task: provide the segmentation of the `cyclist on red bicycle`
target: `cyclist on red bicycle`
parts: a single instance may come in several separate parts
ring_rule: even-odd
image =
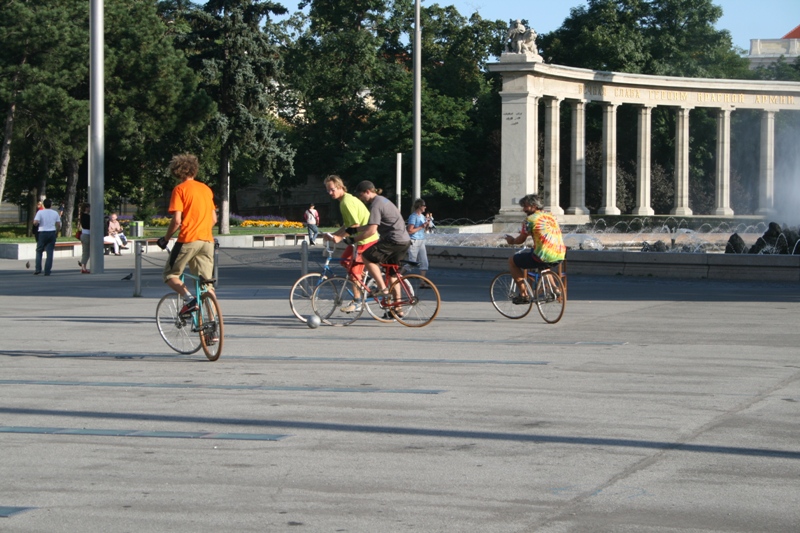
[[[378,194],[382,191],[375,188],[374,184],[369,181],[363,181],[356,187],[356,194],[363,202],[369,206],[370,214],[366,227],[362,227],[354,237],[357,240],[371,237],[376,234],[380,237],[376,245],[365,251],[362,257],[367,269],[374,280],[380,293],[387,294],[387,288],[380,270],[380,264],[397,264],[406,257],[411,241],[407,231],[405,221],[399,209],[388,199]],[[400,297],[398,286],[396,296]]]
[[[509,269],[519,288],[520,294],[514,297],[512,301],[516,304],[530,304],[530,297],[527,293],[527,285],[524,281],[524,270],[537,270],[554,263],[558,263],[564,260],[566,251],[560,227],[556,219],[551,213],[543,211],[543,205],[539,197],[534,194],[529,194],[519,200],[519,204],[527,217],[518,236],[506,235],[506,240],[509,245],[516,245],[523,244],[530,235],[533,239],[533,248],[524,248],[509,258]]]

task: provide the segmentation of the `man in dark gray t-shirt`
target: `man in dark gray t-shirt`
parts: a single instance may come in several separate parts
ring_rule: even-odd
[[[370,216],[367,225],[359,229],[359,233],[353,236],[354,240],[359,241],[372,235],[377,232],[380,237],[378,243],[363,252],[362,259],[371,276],[375,281],[381,293],[387,293],[387,288],[380,269],[380,264],[397,264],[406,257],[411,242],[406,227],[404,219],[398,208],[390,201],[379,194],[373,183],[369,181],[362,181],[356,188],[356,195],[370,208]]]

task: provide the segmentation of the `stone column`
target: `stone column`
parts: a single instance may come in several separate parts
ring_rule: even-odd
[[[715,196],[715,207],[714,214],[720,216],[733,216],[734,212],[730,206],[730,141],[731,109],[719,109],[717,119],[716,173]]]
[[[677,108],[676,115],[675,158],[675,203],[674,208],[670,211],[672,215],[687,216],[692,215],[692,211],[689,206],[689,118],[690,108],[686,107]]]
[[[566,212],[572,215],[588,215],[589,211],[585,205],[585,101],[570,101],[572,110],[571,117],[571,151],[570,188],[570,204]]]
[[[545,147],[544,164],[545,168],[543,202],[545,210],[557,215],[565,214],[560,204],[560,100],[555,97],[545,99]]]
[[[538,170],[538,97],[526,92],[508,92],[504,91],[500,93],[502,99],[501,152],[502,156],[501,173],[501,201],[500,212],[495,218],[495,223],[498,227],[497,231],[502,231],[503,223],[518,223],[523,215],[517,202],[522,197],[538,190],[537,178]]]
[[[636,215],[649,216],[654,215],[654,210],[651,206],[651,127],[652,107],[646,106],[641,106],[638,111],[637,167],[636,204],[632,214]]]
[[[759,190],[759,207],[755,213],[762,215],[771,215],[775,214],[774,203],[774,127],[775,111],[762,111],[761,130],[760,163]]]
[[[616,162],[617,152],[616,148],[617,130],[616,109],[619,104],[608,103],[604,103],[603,114],[603,156],[604,164],[602,178],[603,176],[603,199],[604,205],[599,209],[598,214],[604,214],[617,215],[621,213],[616,204]]]

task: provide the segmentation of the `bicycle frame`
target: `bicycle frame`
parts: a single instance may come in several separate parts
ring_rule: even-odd
[[[363,303],[369,295],[379,306],[382,310],[387,310],[393,307],[398,308],[404,305],[412,305],[414,296],[407,285],[401,281],[403,278],[400,265],[394,264],[387,264],[381,263],[380,266],[383,270],[384,274],[384,283],[387,290],[396,282],[392,280],[393,274],[396,280],[400,280],[401,294],[399,298],[395,295],[373,295],[364,280],[367,276],[362,276],[363,279],[359,279],[351,273],[354,266],[365,263],[357,261],[358,245],[352,244],[353,252],[351,264],[348,268],[348,275],[357,285],[361,290]]]
[[[200,305],[201,299],[201,295],[209,291],[207,284],[201,283],[201,277],[185,272],[180,275],[181,282],[186,283],[186,278],[192,279],[194,281],[196,298],[198,302],[198,311],[191,313],[192,323],[192,332],[200,332],[200,324],[209,324],[206,319],[204,306]]]

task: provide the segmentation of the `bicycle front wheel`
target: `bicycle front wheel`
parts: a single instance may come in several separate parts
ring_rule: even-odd
[[[170,293],[162,297],[157,306],[156,313],[156,318],[158,330],[161,336],[170,348],[181,354],[193,354],[201,348],[201,341],[193,330],[193,322],[191,317],[180,317],[178,313],[183,306],[183,299],[177,293]]]
[[[365,307],[361,302],[362,296],[356,297],[358,293],[356,284],[351,279],[335,277],[322,282],[315,290],[312,297],[312,306],[314,311],[320,318],[323,323],[336,326],[343,326],[351,324],[360,317]]]
[[[199,334],[202,346],[207,358],[211,361],[216,361],[221,354],[224,337],[224,327],[222,314],[219,305],[218,301],[214,293],[209,291],[202,294],[200,298],[201,308],[197,313]]]
[[[566,291],[560,278],[555,272],[547,270],[541,273],[535,293],[536,304],[541,317],[548,323],[556,323],[562,318],[566,304]]]
[[[509,272],[504,272],[496,276],[491,283],[490,288],[490,295],[493,306],[504,316],[511,319],[520,319],[526,316],[531,311],[533,304],[532,297],[527,304],[513,304],[513,298],[519,295],[518,284]],[[525,280],[527,292],[529,296],[533,294],[527,279]]]
[[[423,327],[433,321],[438,314],[441,302],[441,298],[438,289],[429,279],[417,274],[410,274],[398,279],[390,286],[390,294],[394,295],[394,300],[389,308],[390,312],[398,322],[407,327]],[[399,287],[400,296],[398,300],[396,295]]]
[[[362,298],[366,310],[371,317],[380,322],[385,323],[391,323],[396,321],[389,311],[382,308],[368,295],[365,294]],[[373,278],[367,274],[364,281],[369,291],[373,292],[377,290],[377,284]]]
[[[311,301],[314,290],[322,281],[322,275],[319,273],[309,273],[299,278],[291,288],[289,301],[291,310],[296,317],[303,322],[306,323],[309,316],[314,313]]]

